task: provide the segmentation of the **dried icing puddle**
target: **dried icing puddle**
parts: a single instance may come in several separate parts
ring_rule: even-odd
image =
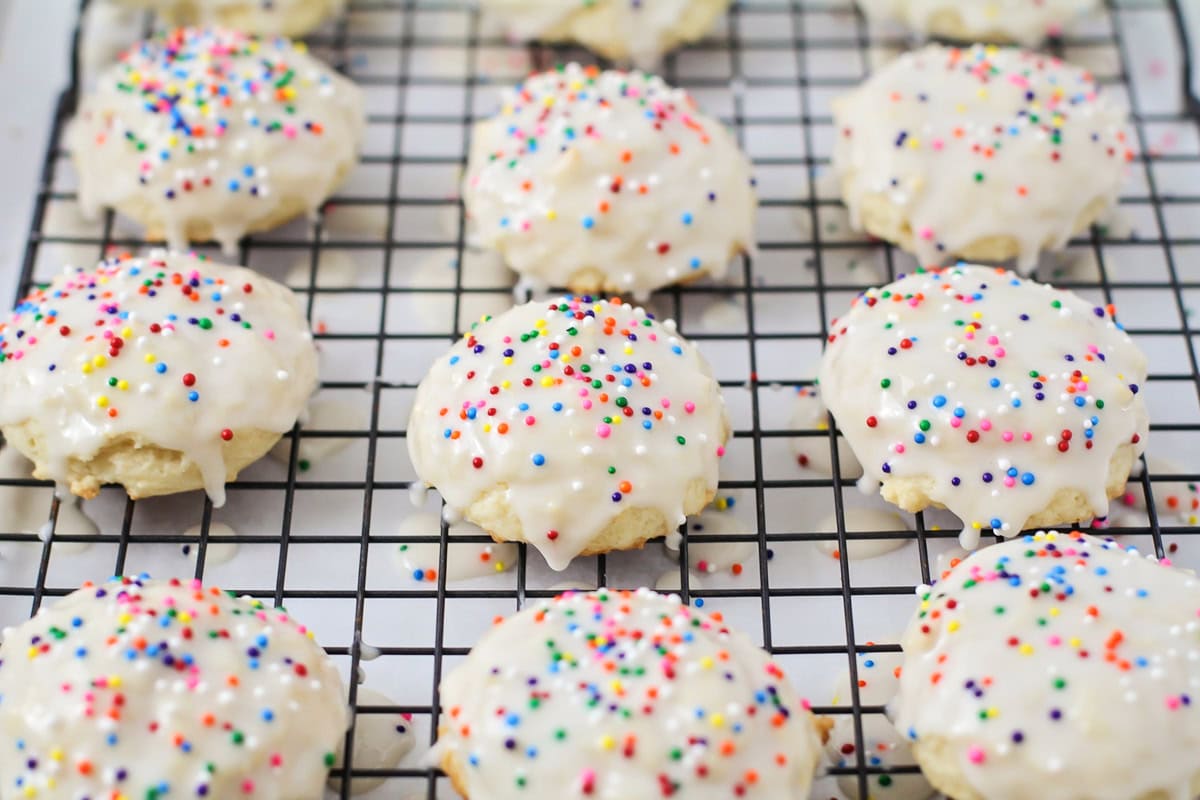
[[[213,566],[227,563],[233,559],[237,553],[239,546],[236,541],[237,533],[233,528],[223,522],[210,522],[207,541],[204,550],[204,561],[206,566]],[[193,543],[189,542],[182,545],[181,552],[193,565],[197,562],[201,548],[199,542]],[[200,539],[203,525],[197,524],[191,526],[183,532],[185,536]]]
[[[814,387],[798,387],[790,426],[796,430],[813,430],[825,432],[829,430],[827,409]],[[798,437],[792,438],[792,445],[799,467],[810,470],[824,477],[832,477],[833,473],[830,444],[827,435]],[[839,436],[837,442],[838,458],[842,480],[857,480],[863,474],[861,465],[844,436]]]
[[[356,715],[352,765],[353,770],[391,770],[396,768],[402,760],[416,746],[411,714],[384,713],[365,713],[360,708],[370,706],[391,706],[395,704],[390,698],[369,688],[361,687],[357,690],[356,704],[360,709]],[[387,779],[383,777],[356,777],[351,779],[350,793],[356,795],[366,793],[383,785]],[[335,791],[341,791],[341,782],[336,767],[327,783]],[[342,761],[344,744],[339,747],[339,765]]]
[[[335,396],[318,396],[310,400],[301,429],[315,431],[352,431],[365,430],[369,424],[369,412],[365,403],[353,403]],[[354,438],[346,438],[302,435],[298,446],[297,465],[301,472],[307,471],[317,464],[330,458],[353,443]],[[290,463],[293,441],[285,436],[269,451],[272,458],[285,465]]]
[[[845,530],[849,533],[909,531],[911,527],[896,513],[880,509],[843,508]],[[899,549],[913,539],[894,537],[877,539],[847,539],[845,555],[851,560],[873,558]],[[831,513],[819,520],[814,527],[816,533],[837,533],[837,514]],[[836,539],[816,541],[817,548],[835,559],[841,556],[840,544]]]
[[[907,742],[883,714],[864,712],[861,716],[864,749],[863,760],[867,767],[885,768],[911,765],[915,763]],[[857,672],[860,706],[887,706],[898,692],[898,672],[903,660],[903,653],[861,653],[857,657]],[[869,797],[875,800],[924,800],[934,792],[921,774],[872,774],[867,777]],[[853,714],[832,715],[833,723],[826,746],[828,761],[832,766],[855,769],[858,765]],[[852,702],[849,669],[838,677],[830,704],[836,707],[850,706]],[[838,788],[851,800],[860,800],[857,775],[837,775]]]
[[[484,543],[464,542],[451,542],[448,547],[446,581],[458,581],[474,579],[507,571],[515,565],[519,549],[515,543],[498,543],[489,541]],[[400,568],[416,582],[437,582],[441,544],[415,542],[398,545],[395,555]],[[398,523],[397,534],[401,536],[440,536],[441,521],[437,515],[429,512],[416,512]],[[484,530],[466,521],[454,521],[449,525],[448,534],[451,538],[467,536],[488,536]]]
[[[35,534],[44,542],[50,538],[51,528],[49,517],[51,506],[51,495],[46,488],[17,486],[0,486],[0,530],[11,533]],[[83,512],[79,499],[67,494],[60,502],[56,521],[53,527],[54,536],[93,536],[99,533],[98,525]],[[28,479],[32,477],[32,464],[13,448],[7,446],[0,450],[0,479]],[[61,542],[56,539],[54,546],[56,554],[70,554],[85,551],[91,545],[83,542]]]
[[[735,576],[742,573],[742,563],[755,556],[757,549],[755,541],[706,541],[706,539],[735,535],[754,535],[756,531],[753,525],[741,519],[731,511],[736,505],[736,497],[719,497],[713,504],[698,515],[689,518],[686,524],[688,569],[699,575],[712,574],[722,570],[730,570]],[[677,558],[680,550],[680,538],[676,533],[667,537],[665,543],[670,554]]]

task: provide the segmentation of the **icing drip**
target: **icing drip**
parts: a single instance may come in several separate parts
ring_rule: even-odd
[[[873,652],[857,655],[857,675],[860,706],[889,706],[898,691],[903,654],[888,652]],[[869,768],[887,768],[912,765],[914,761],[908,743],[884,715],[877,713],[864,713],[860,715],[864,748],[863,763]],[[877,800],[926,800],[934,791],[923,776],[918,774],[872,774],[867,777],[868,797]],[[832,716],[833,722],[825,748],[827,759],[832,766],[854,769],[858,767],[854,718],[852,714]],[[830,704],[836,707],[851,705],[852,698],[849,671],[845,670],[838,678]],[[857,775],[838,775],[836,779],[839,789],[851,800],[859,799]]]
[[[1192,574],[1161,565],[1115,543],[1079,534],[1037,533],[981,550],[961,562],[936,584],[920,589],[921,604],[902,641],[906,656],[895,710],[897,727],[911,739],[919,760],[937,750],[937,759],[978,796],[999,800],[1042,797],[1124,800],[1154,796],[1190,797],[1200,769],[1194,756],[1200,747],[1200,637],[1200,584]]]
[[[477,325],[434,365],[418,388],[406,437],[412,462],[420,478],[440,491],[450,509],[496,534],[496,514],[471,508],[489,492],[498,492],[519,523],[521,535],[541,552],[553,569],[562,569],[626,508],[656,509],[671,528],[683,522],[689,486],[698,481],[713,493],[728,431],[724,402],[707,364],[696,348],[677,334],[673,323],[653,321],[643,310],[612,300],[565,298],[551,302],[531,302]]]
[[[294,798],[318,796],[349,718],[337,669],[304,628],[284,612],[192,582],[116,578],[100,586],[86,586],[24,624],[6,631],[0,652],[0,794],[5,797],[126,797]]]
[[[902,232],[878,231],[880,236],[896,237],[927,266],[944,262],[985,240],[1009,237],[1015,241],[1019,268],[1032,270],[1040,250],[1062,248],[1089,206],[1115,202],[1126,160],[1132,159],[1124,131],[1126,114],[1085,71],[1045,55],[977,45],[966,50],[932,45],[903,55],[870,77],[861,87],[834,102],[835,123],[839,130],[832,165],[841,180],[844,198],[856,228],[882,204],[895,207],[886,217]]]
[[[690,95],[649,74],[606,71],[570,64],[553,71],[536,75],[504,95],[501,113],[477,126],[462,195],[482,245],[500,251],[510,266],[532,282],[592,290],[603,286],[615,291],[642,293],[707,273],[723,277],[735,252],[753,247],[755,206],[749,162],[727,130],[698,110]]]
[[[361,711],[356,714],[352,766],[353,770],[394,770],[416,745],[411,714],[379,713],[366,713]],[[383,694],[363,686],[357,690],[356,703],[358,707],[395,705],[394,701]],[[351,779],[350,793],[355,795],[367,793],[384,785],[387,779],[382,777],[357,777]],[[329,780],[329,786],[335,791],[341,791],[341,781],[336,770]],[[339,757],[344,750],[344,740],[339,748]]]
[[[223,503],[226,474],[225,446],[236,446],[237,433],[253,431],[286,432],[316,386],[317,358],[309,330],[289,290],[249,270],[159,251],[144,259],[124,257],[106,260],[92,270],[67,268],[47,286],[30,294],[0,326],[0,427],[37,422],[40,453],[38,475],[65,484],[71,458],[87,462],[108,444],[125,436],[180,453],[199,468],[205,488],[217,506]]]
[[[365,124],[362,93],[353,84],[307,54],[303,46],[282,38],[258,39],[216,27],[163,32],[124,53],[121,61],[100,77],[95,91],[85,97],[66,137],[79,177],[79,200],[86,214],[93,215],[102,207],[113,207],[145,224],[153,238],[165,238],[173,250],[187,250],[190,236],[214,236],[227,254],[233,254],[243,233],[279,225],[300,213],[314,213],[353,164]]]
[[[778,667],[742,634],[728,630],[719,615],[707,616],[680,603],[679,598],[641,589],[635,592],[606,590],[585,594],[568,593],[533,606],[493,628],[476,645],[465,663],[443,680],[441,697],[446,712],[435,754],[461,769],[462,786],[472,795],[495,799],[585,797],[607,800],[676,796],[703,800],[741,796],[769,798],[806,797],[821,747],[811,717]]]
[[[1140,390],[1146,379],[1146,359],[1115,321],[1112,308],[1096,307],[1071,293],[1023,279],[1003,270],[965,266],[918,272],[878,289],[869,289],[857,298],[848,314],[833,322],[819,376],[824,396],[872,481],[884,481],[884,495],[911,512],[931,503],[946,507],[964,522],[968,541],[986,527],[1008,537],[1017,533],[1034,515],[1055,509],[1056,523],[1105,515],[1108,504],[1110,462],[1125,448],[1140,454],[1149,425]],[[1059,491],[1078,491],[1085,506],[1063,506]]]
[[[1032,47],[1041,43],[1046,37],[1060,34],[1063,24],[1094,10],[1097,5],[1096,0],[857,0],[858,4],[872,20],[901,22],[922,36],[932,34],[978,41],[1013,41]],[[948,23],[948,19],[954,20],[957,24]]]

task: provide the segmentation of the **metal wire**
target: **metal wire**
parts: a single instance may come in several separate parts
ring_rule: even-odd
[[[860,703],[856,655],[899,650],[895,643],[866,644],[855,633],[856,599],[911,596],[912,584],[856,585],[848,558],[840,558],[838,586],[771,584],[773,547],[834,539],[843,554],[852,540],[916,539],[922,582],[933,577],[929,544],[954,534],[930,528],[920,513],[912,530],[847,533],[836,430],[769,428],[761,408],[760,345],[773,342],[821,342],[830,316],[842,309],[830,305],[831,293],[858,292],[864,285],[830,279],[830,259],[849,250],[870,250],[894,279],[900,255],[885,243],[832,240],[825,236],[822,212],[840,204],[819,194],[818,178],[829,162],[818,154],[818,131],[833,122],[814,102],[814,93],[847,89],[864,77],[875,48],[905,49],[909,40],[875,33],[850,5],[800,0],[744,0],[731,10],[725,33],[693,46],[692,53],[727,55],[729,76],[694,75],[679,55],[668,56],[662,72],[669,81],[693,90],[731,89],[732,115],[725,119],[743,143],[752,126],[800,131],[803,154],[754,158],[759,173],[775,168],[802,169],[807,187],[796,199],[765,199],[763,209],[787,209],[807,221],[808,239],[759,241],[759,252],[793,257],[797,281],[761,283],[753,259],[743,257],[736,285],[675,287],[656,294],[655,302],[681,322],[681,330],[696,341],[742,343],[746,356],[744,379],[721,381],[728,390],[749,389],[749,424],[732,435],[749,443],[754,473],[722,480],[720,489],[753,492],[755,533],[710,535],[706,542],[749,542],[755,546],[755,586],[698,589],[689,575],[686,536],[681,546],[679,583],[684,600],[754,600],[761,606],[763,646],[780,657],[842,656],[850,673],[851,705],[816,708],[817,713],[854,715],[856,764],[832,772],[857,776],[859,795],[866,798],[870,776],[916,772],[915,765],[882,768],[865,763],[862,718],[884,710]],[[403,194],[403,171],[415,167],[465,168],[477,92],[488,85],[481,52],[508,44],[482,34],[478,15],[466,0],[353,0],[346,16],[309,43],[362,85],[396,91],[395,112],[370,114],[371,126],[391,128],[390,153],[363,156],[362,163],[388,171],[386,196],[338,196],[334,205],[378,209],[388,216],[383,238],[331,236],[322,212],[307,236],[248,237],[241,245],[242,264],[263,251],[290,249],[308,252],[309,266],[305,294],[310,321],[319,297],[366,293],[378,297],[378,323],[371,332],[318,332],[318,343],[356,342],[374,346],[374,376],[383,375],[387,347],[446,339],[445,332],[394,332],[388,329],[388,302],[408,292],[450,296],[455,329],[465,299],[487,290],[464,284],[460,268],[451,287],[396,287],[391,279],[399,257],[417,249],[449,248],[464,265],[467,233],[461,201],[454,197]],[[242,479],[228,486],[230,493],[282,493],[283,505],[279,532],[241,531],[239,543],[278,547],[272,590],[274,601],[352,602],[354,630],[348,645],[327,648],[357,676],[363,656],[363,619],[368,601],[433,601],[436,618],[427,644],[377,647],[382,656],[424,658],[433,661],[427,704],[359,705],[357,682],[350,680],[349,699],[357,714],[409,713],[428,722],[431,743],[437,730],[440,682],[446,659],[466,655],[467,648],[447,645],[447,618],[454,600],[490,600],[495,614],[508,614],[533,598],[553,596],[554,590],[527,585],[527,549],[521,544],[513,589],[472,589],[447,586],[448,530],[443,522],[439,535],[401,536],[380,528],[372,511],[378,494],[405,490],[409,484],[377,475],[381,447],[397,447],[406,431],[383,424],[385,407],[416,384],[377,378],[369,381],[325,381],[325,390],[363,390],[371,396],[369,423],[363,430],[292,430],[284,480]],[[1200,397],[1200,372],[1184,292],[1200,290],[1200,270],[1180,270],[1180,248],[1200,245],[1200,234],[1172,238],[1166,209],[1200,202],[1200,195],[1163,194],[1156,183],[1155,166],[1200,167],[1200,155],[1153,152],[1146,126],[1188,122],[1180,114],[1140,111],[1121,15],[1165,11],[1179,25],[1174,0],[1109,0],[1107,32],[1053,42],[1055,53],[1102,47],[1115,51],[1119,67],[1100,81],[1128,89],[1146,193],[1122,197],[1121,206],[1148,209],[1156,225],[1155,236],[1121,237],[1095,226],[1071,245],[1092,250],[1101,279],[1055,281],[1064,287],[1101,292],[1107,301],[1126,290],[1168,290],[1179,327],[1131,329],[1133,336],[1181,338],[1187,359],[1172,372],[1150,375],[1150,385],[1186,381]],[[57,101],[21,271],[20,295],[33,284],[40,249],[48,244],[93,246],[98,257],[115,248],[140,248],[146,243],[114,235],[113,215],[107,215],[99,237],[57,232],[46,227],[49,204],[75,201],[75,193],[59,188],[63,132],[79,92],[79,67],[73,62],[73,82]],[[81,543],[113,546],[115,575],[125,571],[137,504],[125,499],[119,530],[88,536],[57,533],[58,500],[48,502],[46,536],[0,530],[0,543],[40,546],[36,570],[19,582],[0,582],[0,598],[27,598],[30,614],[48,597],[62,596],[73,588],[48,583],[53,547]],[[840,602],[845,638],[832,644],[780,645],[771,620],[777,604],[788,598]],[[439,544],[438,581],[428,588],[376,588],[367,584],[371,548],[403,544]],[[293,589],[287,584],[289,550],[294,546],[357,544],[354,582],[320,589]],[[830,491],[837,533],[796,530],[768,532],[768,495],[785,489]],[[324,491],[362,500],[357,534],[293,532],[299,497]],[[833,477],[767,477],[764,451],[779,438],[827,439]],[[361,475],[316,480],[303,475],[299,448],[304,439],[339,438],[366,442]],[[380,252],[383,278],[377,289],[320,287],[317,270],[324,251]],[[440,772],[412,766],[391,770],[357,768],[349,754],[335,770],[347,798],[352,778],[390,778],[386,797],[417,785],[428,798],[454,795]],[[694,296],[739,298],[747,309],[745,333],[694,332],[683,326],[685,299]],[[813,297],[820,326],[814,331],[761,330],[755,303],[775,293]],[[1162,248],[1167,280],[1109,278],[1107,247],[1123,244]],[[1109,529],[1113,533],[1150,534],[1159,556],[1166,552],[1162,534],[1197,534],[1200,528],[1163,525],[1152,500],[1155,483],[1200,480],[1200,474],[1158,475],[1145,468],[1140,477],[1150,529]],[[464,132],[460,153],[444,156],[407,154],[403,137],[413,125],[453,125]],[[410,241],[396,225],[397,214],[419,208],[451,209],[456,215],[451,238]],[[204,577],[214,509],[204,499],[199,536],[138,532],[137,543],[196,546],[195,577]],[[422,74],[413,68],[413,52],[428,48],[451,48],[466,55],[466,80]],[[413,112],[406,101],[412,90],[462,89],[464,109],[460,115]],[[747,91],[768,88],[796,92],[798,115],[747,114]],[[429,11],[467,15],[465,34],[446,36],[420,32],[416,17]],[[745,66],[749,48],[798,62],[794,76],[753,75]],[[860,60],[863,74],[825,76],[809,69],[810,60],[831,54]],[[398,34],[361,31],[348,22],[359,13],[393,14],[400,22]],[[855,23],[852,37],[810,33],[814,15],[841,15]],[[744,27],[762,14],[787,16],[789,26],[748,41]],[[573,48],[537,47],[530,54],[534,65],[591,57]],[[352,53],[398,53],[394,70],[355,69]],[[1151,425],[1154,434],[1200,433],[1199,421]],[[609,558],[595,558],[595,585],[609,583]],[[45,487],[35,480],[2,479],[0,487]],[[773,380],[787,385],[811,386],[811,379],[799,374]],[[354,728],[346,736],[345,753],[353,754]],[[484,542],[485,537],[455,537],[455,542]]]

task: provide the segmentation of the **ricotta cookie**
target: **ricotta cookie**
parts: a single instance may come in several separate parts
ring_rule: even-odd
[[[486,530],[498,541],[527,541],[539,550],[553,569],[562,570],[573,557],[636,547],[683,524],[686,515],[701,511],[716,494],[719,464],[730,429],[720,389],[700,351],[676,333],[673,322],[658,323],[644,311],[614,299],[564,298],[552,302],[534,301],[477,324],[431,370],[418,387],[407,429],[408,452],[420,480],[438,489],[450,509]]]
[[[899,730],[906,734],[924,774],[937,789],[960,800],[1015,800],[1028,797],[1109,800],[1195,797],[1200,790],[1200,704],[1195,696],[1200,680],[1200,584],[1194,575],[1144,557],[1131,548],[1078,533],[1049,533],[1028,535],[972,554],[932,587],[922,588],[920,606],[902,641],[905,657],[894,717]]]
[[[115,0],[119,5],[155,11],[169,25],[216,25],[257,35],[301,36],[314,30],[326,20],[341,12],[346,0]]]
[[[245,268],[224,266],[189,256],[156,252],[145,258],[121,257],[103,261],[94,269],[67,268],[47,286],[33,291],[0,326],[0,429],[8,443],[35,462],[35,478],[53,481],[81,497],[95,497],[103,483],[122,484],[133,499],[204,488],[217,506],[224,504],[224,483],[270,450],[283,433],[291,429],[317,385],[317,355],[307,323],[290,290]]]
[[[1084,70],[1043,54],[978,45],[965,49],[932,45],[900,56],[851,93],[833,102],[836,137],[832,163],[854,226],[910,251],[927,267],[956,258],[993,262],[1015,258],[1021,271],[1031,271],[1041,251],[1059,249],[1115,202],[1127,162],[1133,158],[1125,137],[1126,111]]]
[[[857,0],[858,5],[873,22],[899,22],[921,36],[934,36],[958,41],[999,43],[1016,42],[1029,47],[1037,46],[1049,36],[1060,35],[1063,25],[1096,10],[1097,0]]]
[[[140,798],[181,797],[301,799],[321,797],[326,777],[350,721],[338,670],[305,627],[282,611],[193,582],[116,578],[100,586],[87,585],[21,625],[5,630],[0,654],[0,798]]]
[[[67,144],[79,177],[79,202],[86,215],[110,207],[144,225],[148,240],[166,240],[172,249],[186,250],[189,242],[217,240],[228,255],[236,252],[238,239],[246,233],[271,229],[299,215],[315,213],[356,163],[365,123],[363,94],[355,85],[306,53],[305,47],[282,37],[258,39],[235,31],[213,28],[183,28],[158,34],[126,52],[119,63],[101,75],[95,90],[84,97],[67,133]]]
[[[677,596],[664,596],[645,588],[634,591],[600,590],[586,594],[571,592],[535,604],[489,631],[441,685],[442,714],[435,754],[459,793],[474,800],[581,797],[605,800],[675,796],[704,800],[735,797],[807,797],[822,746],[812,716],[769,656],[740,633],[728,629],[719,614],[703,615],[682,604]]]
[[[1108,499],[1120,496],[1134,462],[1144,449],[1149,422],[1140,391],[1147,377],[1147,359],[1114,319],[1114,308],[1096,306],[1071,293],[994,268],[964,265],[915,273],[886,286],[865,291],[844,317],[833,321],[819,373],[823,396],[864,467],[866,481],[882,483],[882,497],[912,513],[930,506],[947,508],[963,521],[962,546],[973,549],[983,528],[1010,537],[1025,528],[1072,523],[1107,515]]]
[[[640,298],[656,288],[705,275],[724,276],[732,257],[753,247],[756,206],[750,164],[733,137],[719,122],[703,114],[685,91],[671,87],[652,74],[607,71],[571,64],[534,76],[505,94],[499,114],[476,125],[463,191],[464,202],[480,244],[501,253],[510,267],[532,283],[567,288],[574,292],[631,292]]]
[[[607,58],[615,60],[631,60],[643,68],[653,68],[664,53],[704,37],[730,5],[731,0],[654,0],[647,2],[624,0],[481,0],[481,8],[500,22],[514,39],[550,42],[576,42]]]

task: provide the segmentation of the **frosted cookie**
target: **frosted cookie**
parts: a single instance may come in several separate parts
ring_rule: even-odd
[[[0,649],[0,791],[0,798],[319,798],[349,721],[339,672],[305,627],[282,611],[193,582],[116,578],[99,586],[87,585],[25,623],[6,630]]]
[[[1160,564],[1118,544],[1079,534],[1038,533],[981,550],[963,561],[938,583],[922,589],[920,606],[903,639],[905,658],[895,710],[896,727],[910,738],[912,750],[926,777],[940,790],[960,800],[1014,800],[1028,797],[1109,800],[1195,797],[1200,791],[1200,706],[1195,697],[1200,680],[1200,585],[1193,574]]]
[[[904,54],[833,105],[837,135],[832,163],[854,226],[912,252],[926,266],[957,258],[981,261],[1016,260],[1023,272],[1032,269],[1041,251],[1059,249],[1115,202],[1126,162],[1133,158],[1125,136],[1126,111],[1104,92],[1088,72],[1046,55],[977,45],[965,50],[934,45]]]
[[[1063,25],[1096,10],[1097,0],[857,0],[858,4],[872,21],[883,22],[897,21],[922,36],[935,36],[959,41],[1000,43],[1015,42],[1031,47],[1038,45],[1048,37],[1060,35]]]
[[[864,749],[861,761],[866,768],[887,769],[915,764],[908,743],[883,714],[864,712],[859,715]],[[889,706],[898,691],[903,657],[902,653],[878,652],[857,655],[857,668],[859,707]],[[867,774],[867,795],[860,795],[858,774],[836,775],[837,785],[844,795],[852,800],[927,800],[934,792],[922,775],[909,773],[895,774]],[[859,764],[854,714],[835,715],[825,745],[827,761],[831,766],[857,770]],[[848,670],[838,677],[831,704],[834,708],[851,706],[853,698]]]
[[[704,37],[730,5],[730,0],[653,0],[647,3],[636,0],[481,0],[481,8],[502,24],[512,39],[551,42],[576,42],[609,59],[632,60],[640,67],[653,68],[664,53]]]
[[[144,225],[149,240],[166,240],[173,249],[186,250],[190,241],[217,240],[226,253],[233,253],[242,234],[273,228],[300,214],[314,214],[354,166],[365,123],[362,93],[354,84],[307,54],[304,47],[283,38],[256,39],[230,30],[185,28],[159,34],[124,53],[122,61],[101,76],[96,89],[84,98],[66,136],[79,179],[79,202],[88,215],[110,207]]]
[[[1004,270],[964,265],[952,268],[916,272],[886,286],[865,291],[844,317],[833,321],[819,373],[824,398],[862,464],[872,486],[881,481],[883,498],[912,513],[931,506],[947,508],[964,522],[963,547],[975,548],[982,528],[1010,537],[1025,528],[1078,522],[1107,514],[1108,499],[1120,496],[1133,463],[1143,450],[1149,423],[1140,390],[1147,377],[1147,359],[1113,318],[1113,309],[1098,307],[1067,291],[1020,278]]]
[[[501,253],[510,267],[532,283],[568,288],[577,293],[608,291],[645,295],[656,288],[705,275],[724,276],[734,255],[753,247],[756,206],[749,161],[720,123],[702,113],[688,94],[649,74],[605,71],[573,64],[533,76],[504,95],[501,112],[476,126],[463,191],[465,204],[480,244]]]
[[[764,798],[807,797],[821,747],[812,716],[770,657],[740,633],[727,629],[719,614],[703,615],[682,604],[677,596],[664,596],[645,588],[634,591],[600,590],[587,594],[571,592],[537,603],[490,630],[441,685],[442,715],[435,755],[461,795],[473,799],[592,797],[605,800],[675,796],[700,800],[746,796]]]
[[[346,0],[115,0],[120,5],[155,11],[168,25],[214,25],[257,35],[301,36],[314,30],[326,20],[341,12]]]
[[[434,364],[418,388],[407,429],[408,452],[420,480],[437,488],[452,512],[482,527],[498,541],[527,541],[539,550],[552,568],[562,570],[574,556],[638,547],[680,525],[688,514],[699,512],[714,496],[729,425],[718,385],[699,351],[675,332],[674,322],[659,323],[642,310],[613,299],[563,298],[554,302],[534,301],[479,323]]]
[[[291,291],[249,270],[159,251],[146,258],[121,257],[103,261],[94,269],[67,268],[46,287],[32,291],[0,325],[0,429],[6,441],[36,463],[35,477],[53,481],[81,497],[95,497],[103,483],[122,484],[133,499],[204,488],[217,506],[224,503],[224,483],[267,452],[296,421],[317,383],[317,356],[310,331]]]

